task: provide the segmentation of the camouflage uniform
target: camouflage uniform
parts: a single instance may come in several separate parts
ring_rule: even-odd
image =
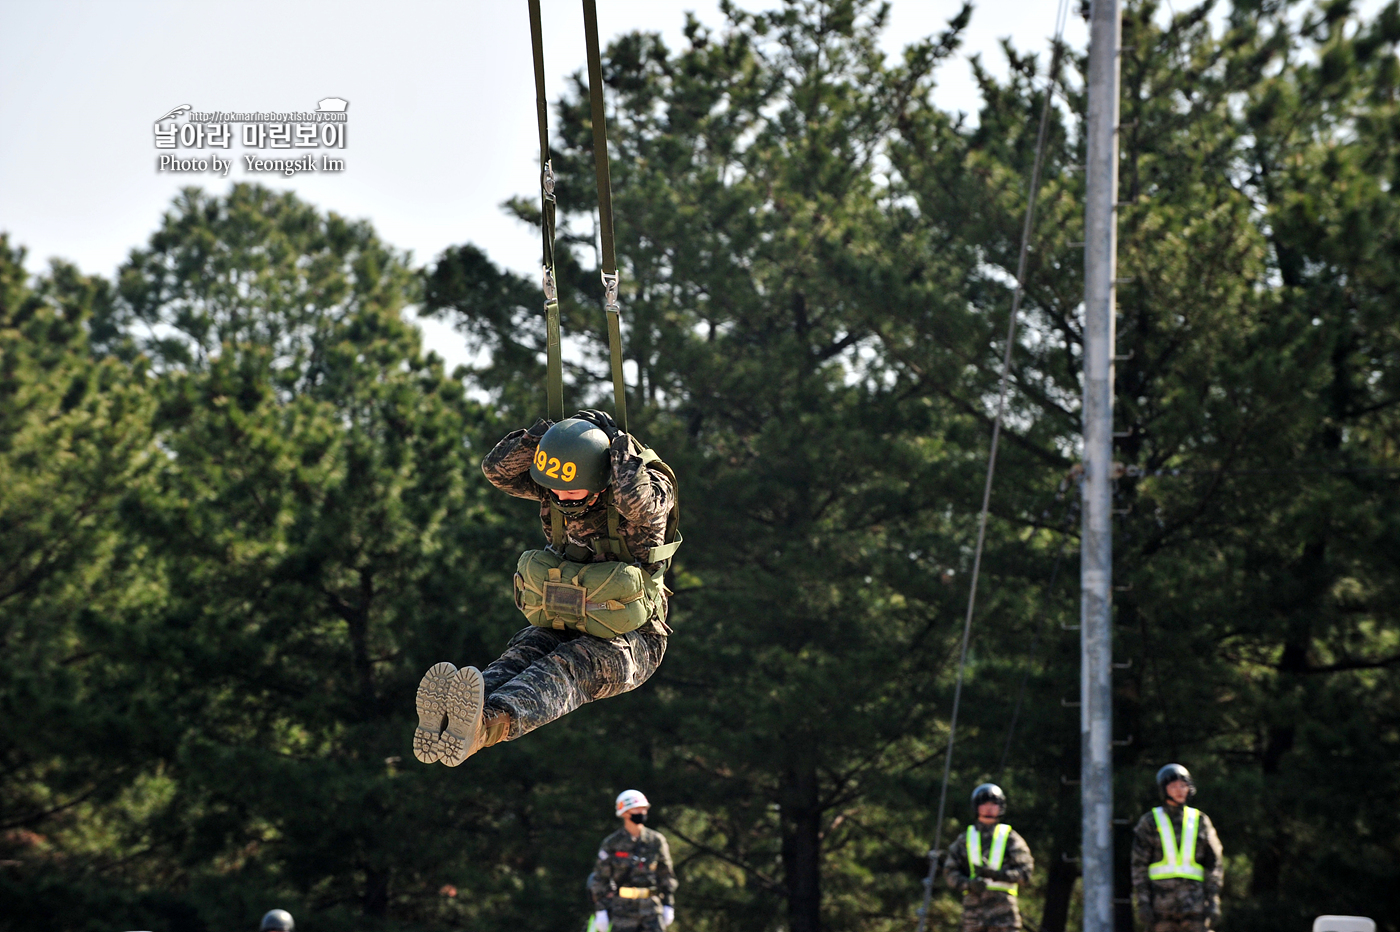
[[[964,892],[961,932],[1018,929],[1022,927],[1016,898],[1006,892],[989,889],[979,893],[969,888],[972,875],[968,860],[965,830],[949,846],[945,874],[949,887]],[[1001,868],[1002,875],[994,879],[1024,885],[1031,879],[1034,863],[1029,847],[1021,836],[1013,830],[1009,834]],[[980,835],[984,862],[991,849],[994,825],[977,822],[976,827]],[[985,868],[979,868],[976,875],[982,879],[989,879]]]
[[[1220,911],[1220,890],[1223,879],[1223,848],[1209,818],[1201,812],[1194,857],[1205,870],[1204,882],[1185,878],[1149,879],[1149,865],[1163,860],[1163,848],[1153,813],[1149,811],[1140,820],[1135,828],[1131,859],[1132,884],[1140,915],[1150,912],[1153,920],[1147,927],[1150,932],[1203,932],[1219,919]],[[1184,812],[1181,806],[1165,803],[1163,807],[1171,823],[1179,846]]]
[[[655,672],[664,655],[670,630],[665,622],[667,605],[664,594],[651,620],[632,632],[606,640],[579,632],[529,626],[512,637],[503,656],[483,670],[487,711],[507,711],[513,720],[504,740],[512,740],[562,716],[589,701],[618,695],[642,684]],[[618,534],[632,554],[643,554],[665,542],[666,522],[676,494],[669,477],[659,470],[643,465],[637,441],[624,433],[611,442],[611,485],[593,506],[577,516],[564,516],[566,544],[586,548],[593,539],[608,537],[608,498],[619,512]],[[538,501],[545,540],[551,541],[550,493],[531,478],[530,468],[541,437],[551,424],[542,420],[529,430],[517,430],[504,437],[483,460],[482,470],[490,483],[513,496]],[[612,558],[590,552],[587,559],[598,563]],[[659,564],[641,565],[647,573],[657,572]]]
[[[585,882],[585,890],[589,899],[589,910],[590,918],[588,924],[588,930],[593,930],[593,921],[592,917],[599,911],[605,908],[593,891],[596,874],[591,872],[588,876]]]
[[[590,879],[590,891],[596,908],[607,910],[611,929],[617,932],[662,932],[662,907],[674,905],[674,891],[678,887],[666,837],[644,825],[636,840],[622,828],[604,839],[598,853],[598,862]],[[644,888],[652,890],[651,897],[633,898],[623,897],[617,892],[624,888]]]

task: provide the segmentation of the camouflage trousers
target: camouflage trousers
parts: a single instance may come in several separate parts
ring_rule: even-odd
[[[1017,915],[1015,924],[1002,924],[992,925],[983,921],[981,917],[964,915],[960,927],[960,932],[1013,932],[1013,930],[1020,930],[1022,926]]]
[[[501,657],[483,670],[487,709],[509,712],[513,722],[504,740],[515,739],[574,710],[590,701],[615,696],[639,687],[658,669],[666,650],[667,636],[642,629],[608,639],[577,632],[530,626],[514,635]]]
[[[960,932],[1008,932],[1021,929],[1022,925],[1016,901],[1010,897],[1001,896],[976,904],[964,904]]]
[[[663,928],[661,917],[656,914],[636,916],[618,916],[614,918],[610,912],[610,932],[662,932]]]
[[[1207,922],[1203,917],[1184,918],[1155,918],[1148,932],[1207,932]]]

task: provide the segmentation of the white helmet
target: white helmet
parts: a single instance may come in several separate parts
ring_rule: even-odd
[[[616,815],[620,816],[625,812],[635,808],[646,807],[650,805],[644,794],[637,790],[630,789],[624,791],[616,798],[615,805]]]

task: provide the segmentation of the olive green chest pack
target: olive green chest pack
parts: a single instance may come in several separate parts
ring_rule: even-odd
[[[525,551],[519,558],[514,579],[514,601],[531,625],[559,630],[573,630],[608,639],[640,628],[655,614],[665,593],[663,576],[682,540],[678,528],[679,514],[676,475],[651,449],[644,447],[641,456],[643,467],[655,468],[672,480],[673,504],[668,513],[664,543],[639,557],[630,553],[618,531],[620,519],[610,491],[604,493],[607,497],[608,537],[593,540],[591,550],[566,542],[562,513],[552,505],[552,545],[546,549]],[[642,565],[660,564],[655,573],[647,573]],[[604,562],[590,562],[596,554],[608,557]]]

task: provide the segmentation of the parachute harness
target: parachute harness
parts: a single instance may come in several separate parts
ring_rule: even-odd
[[[617,424],[625,434],[628,430],[620,328],[620,308],[618,302],[620,279],[616,262],[613,222],[599,38],[596,16],[596,0],[583,0],[591,111],[600,223],[601,261],[601,277],[604,288],[604,305],[607,321]]]
[[[616,423],[624,434],[629,433],[620,326],[620,276],[616,258],[599,35],[595,0],[583,0],[587,63],[599,211],[601,273],[614,395]],[[556,422],[564,418],[559,295],[555,266],[556,186],[549,145],[548,106],[544,66],[540,0],[529,0],[529,6],[541,167],[541,223],[543,258],[542,286],[545,298],[547,367],[546,372],[547,417]],[[666,542],[643,557],[646,563],[668,563],[682,541],[678,530],[679,510],[677,502],[668,518]],[[611,495],[607,495],[609,540],[607,551],[627,562],[634,561],[618,533],[619,515]],[[553,548],[562,554],[567,546],[563,514],[550,495],[551,537]],[[642,463],[662,469],[676,485],[674,474],[651,449],[643,447]]]
[[[601,269],[617,423],[624,434],[628,431],[619,306],[620,279],[616,258],[600,51],[595,0],[583,0],[592,126],[599,207],[601,250]],[[558,284],[555,270],[556,184],[549,144],[547,89],[545,83],[540,0],[528,0],[536,91],[537,119],[540,143],[543,269],[547,339],[547,415],[552,420],[563,420],[563,395]]]

